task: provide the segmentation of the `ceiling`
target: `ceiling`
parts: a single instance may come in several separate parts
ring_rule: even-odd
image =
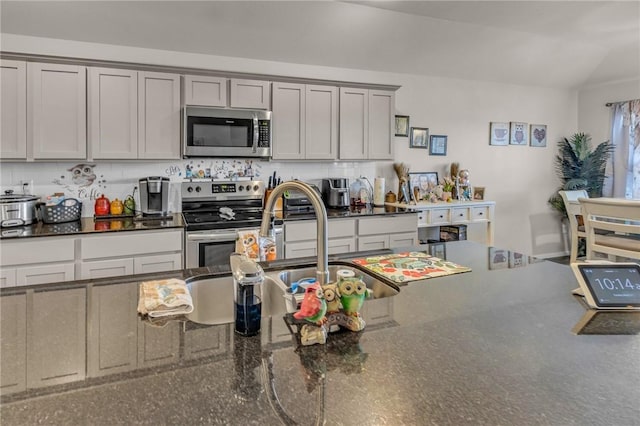
[[[549,87],[570,88],[640,77],[640,0],[620,1],[287,1],[14,1],[1,0],[0,5],[0,30],[4,33],[236,57],[345,68],[449,77]]]

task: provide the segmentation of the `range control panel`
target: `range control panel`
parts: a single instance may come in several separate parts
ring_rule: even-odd
[[[264,195],[264,182],[259,180],[247,181],[221,181],[199,180],[182,181],[181,190],[182,199],[202,199],[206,198],[213,199],[243,199],[262,198]]]

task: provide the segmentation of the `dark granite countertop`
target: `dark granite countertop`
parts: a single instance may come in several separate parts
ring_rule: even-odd
[[[181,213],[174,213],[167,216],[157,217],[151,216],[119,217],[114,217],[95,220],[93,217],[84,217],[76,221],[53,224],[49,224],[42,222],[38,222],[28,226],[3,228],[0,231],[0,239],[4,240],[7,239],[37,237],[74,235],[85,234],[118,232],[165,229],[174,228],[184,228],[184,223],[183,218]]]
[[[87,297],[86,305],[87,355],[77,357],[95,367],[97,353],[116,366],[105,346],[96,347],[95,332],[104,335],[103,345],[131,344],[133,365],[118,374],[95,376],[87,366],[86,376],[62,385],[35,388],[3,396],[0,411],[2,425],[45,424],[261,424],[323,424],[363,425],[395,424],[480,425],[637,425],[640,418],[640,368],[637,362],[640,345],[638,313],[602,313],[600,323],[588,327],[584,320],[591,314],[571,291],[578,284],[568,266],[527,257],[526,267],[490,269],[489,248],[469,241],[446,242],[446,259],[471,268],[472,272],[408,283],[393,297],[365,301],[367,326],[362,333],[331,334],[327,346],[297,347],[278,312],[263,316],[261,335],[249,338],[234,335],[232,323],[208,326],[185,321],[171,321],[162,327],[131,315],[141,277],[79,282],[71,285],[37,287],[41,303],[54,302],[56,293],[75,288]],[[51,330],[36,332],[30,324],[32,302],[27,302],[26,349],[26,374],[42,374],[43,364],[57,365],[56,349],[39,340],[56,342],[54,329],[65,330],[78,324],[51,324]],[[108,302],[122,294],[134,295],[112,305],[129,314],[132,324],[123,323],[122,316],[95,311],[98,292]],[[1,291],[4,313],[15,296],[33,300],[36,287]],[[12,368],[13,340],[2,336],[2,369]],[[207,272],[201,269],[178,273],[182,278]],[[157,353],[149,350],[154,343],[169,342],[170,346],[156,345]],[[3,334],[10,331],[3,318]],[[427,245],[413,248],[427,251]]]
[[[368,206],[356,207],[352,206],[344,209],[327,209],[327,216],[328,220],[342,218],[356,218],[370,216],[379,216],[399,214],[415,214],[416,210],[394,207],[395,206],[375,207]],[[307,212],[286,213],[286,211],[281,213],[281,217],[285,220],[300,220],[317,219],[311,208],[311,210]]]

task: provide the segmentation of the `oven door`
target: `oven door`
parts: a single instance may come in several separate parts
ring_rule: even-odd
[[[230,256],[235,250],[239,229],[228,229],[224,230],[198,231],[188,231],[185,235],[185,262],[186,268],[210,267],[219,268],[220,271],[229,270],[229,260]],[[282,227],[274,228],[276,244],[277,258],[279,259],[283,257],[283,236]]]

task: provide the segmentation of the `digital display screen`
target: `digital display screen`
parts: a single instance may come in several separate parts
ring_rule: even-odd
[[[598,307],[640,307],[640,265],[594,265],[584,264],[578,266],[584,280],[592,296],[594,301]]]
[[[212,193],[235,193],[236,191],[236,185],[234,184],[213,184],[212,187]]]

